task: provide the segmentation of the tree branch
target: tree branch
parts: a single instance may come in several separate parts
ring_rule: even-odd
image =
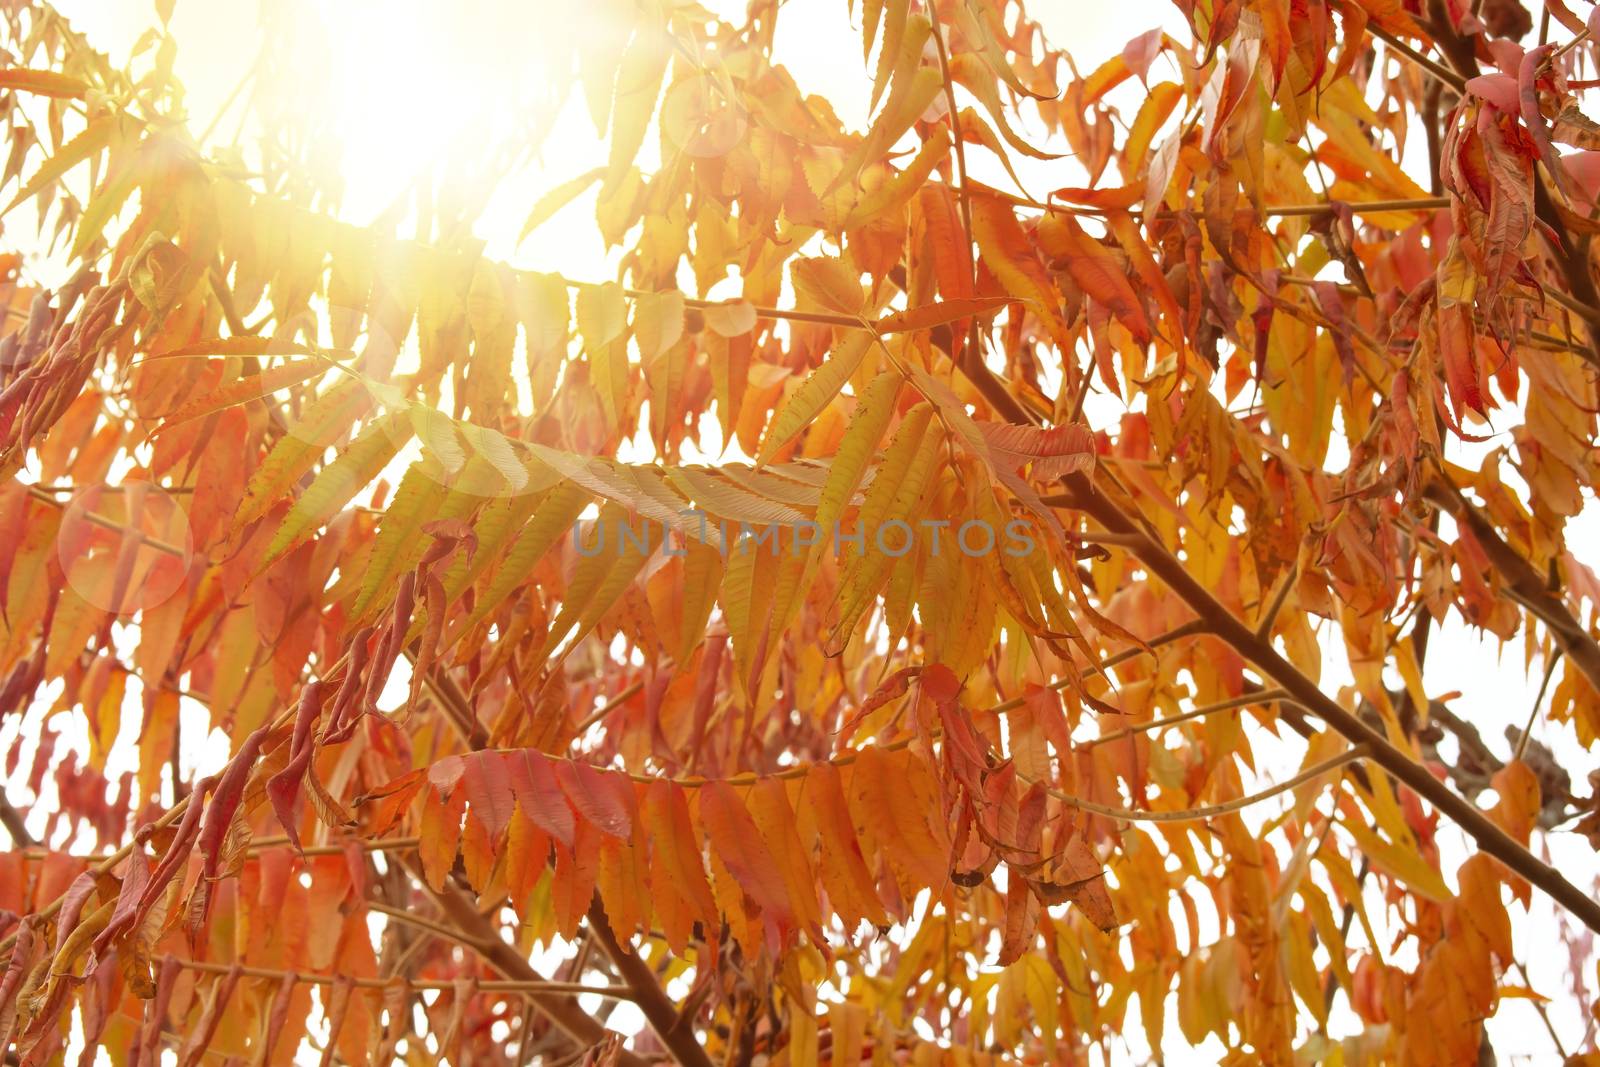
[[[598,897],[589,908],[587,920],[591,931],[602,944],[654,1030],[684,1067],[713,1067],[690,1026],[685,1025],[653,973],[630,951],[623,951],[612,931]],[[521,955],[494,935],[493,927],[452,886],[446,885],[443,892],[433,893],[460,929],[470,936],[481,936],[485,930],[493,944],[480,952],[508,974],[523,977],[505,968],[514,966],[537,976]],[[440,671],[434,694],[451,716],[477,725],[477,719],[466,696]],[[570,1022],[604,1030],[601,1024],[562,1001],[555,1006],[579,1016]],[[480,730],[467,737],[469,748],[484,749],[487,739]],[[574,1034],[562,1020],[551,1014],[552,1022],[570,1034]],[[547,1006],[535,1000],[542,1010]]]
[[[1584,628],[1562,600],[1552,592],[1532,564],[1506,542],[1488,519],[1462,495],[1457,488],[1441,479],[1434,479],[1424,487],[1424,497],[1451,514],[1479,543],[1494,569],[1507,581],[1509,592],[1522,606],[1546,625],[1560,649],[1582,672],[1596,691],[1600,693],[1600,643]]]
[[[632,993],[632,997],[658,1037],[683,1067],[712,1067],[712,1062],[694,1034],[691,1020],[681,1015],[665,993],[652,969],[629,947],[621,944],[610,926],[601,902],[597,896],[588,910],[587,921],[590,930]]]
[[[1147,537],[1135,542],[1132,550],[1145,566],[1206,621],[1211,632],[1260,669],[1295,700],[1351,742],[1369,748],[1372,760],[1458,825],[1483,850],[1558,902],[1592,929],[1600,933],[1600,904],[1526,849],[1489,818],[1434,777],[1428,769],[1389,742],[1387,738],[1331,698],[1233,614],[1203,587],[1165,547]],[[1139,528],[1117,504],[1100,493],[1083,474],[1072,474],[1063,479],[1082,509],[1112,532],[1139,533]]]
[[[408,863],[406,868],[418,882],[425,886],[451,922],[475,942],[474,948],[485,961],[512,980],[536,984],[525,992],[528,999],[557,1028],[582,1047],[592,1047],[607,1039],[611,1031],[579,1007],[570,994],[551,993],[537,987],[548,986],[547,980],[537,972],[516,948],[502,940],[492,925],[462,893],[448,882],[438,891],[427,885],[426,879]],[[639,1055],[620,1049],[616,1062],[627,1067],[645,1067],[645,1061]]]
[[[27,830],[23,816],[0,791],[0,822],[12,838],[14,851],[19,851],[37,846],[37,842]]]

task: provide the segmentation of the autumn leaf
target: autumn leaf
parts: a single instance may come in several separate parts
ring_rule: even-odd
[[[1176,21],[1048,18],[1038,3],[488,4],[478,20],[423,4],[363,67],[378,22],[274,17],[205,41],[171,0],[139,41],[33,0],[0,5],[0,205],[0,541],[0,1041],[21,1064],[103,1047],[114,1062],[347,1063],[598,1064],[1076,1062],[1119,1048],[1268,1062],[1473,1063],[1543,1008],[1557,1029],[1590,1005],[1521,974],[1534,944],[1593,965],[1593,864],[1547,835],[1600,827],[1589,763],[1600,738],[1599,586],[1583,535],[1600,478],[1594,339],[1600,143],[1583,56],[1600,21],[1555,2],[1538,42],[1516,0],[1423,17],[1395,0],[1179,0]],[[1476,656],[1452,616],[1522,656]],[[1485,693],[1520,709],[1502,745]]]

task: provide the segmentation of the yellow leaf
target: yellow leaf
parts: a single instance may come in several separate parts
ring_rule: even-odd
[[[704,307],[703,312],[706,325],[722,337],[729,338],[738,337],[749,333],[754,329],[757,319],[756,307],[747,300],[739,299]]]
[[[813,423],[817,416],[838,394],[855,373],[873,342],[872,334],[856,330],[846,335],[820,367],[813,371],[785,400],[782,406],[769,424],[757,457],[757,465],[768,465],[782,448]]]
[[[341,509],[362,489],[377,477],[409,437],[408,413],[384,415],[366,428],[334,461],[324,468],[296,501],[269,544],[258,569],[263,570],[296,546]]]
[[[811,258],[799,258],[791,261],[789,271],[801,308],[813,308],[853,316],[859,313],[864,302],[864,296],[857,271],[840,258],[824,256]]]

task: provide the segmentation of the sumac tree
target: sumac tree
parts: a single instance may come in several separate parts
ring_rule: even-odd
[[[1548,897],[1576,930],[1600,928],[1592,891],[1535,856],[1544,830],[1600,827],[1582,783],[1600,727],[1599,585],[1566,536],[1595,491],[1600,311],[1593,259],[1600,130],[1581,108],[1597,45],[1561,0],[1533,19],[1513,0],[1179,0],[1189,37],[1149,32],[1098,66],[1079,68],[1010,0],[834,0],[863,38],[870,123],[853,131],[771,59],[790,9],[770,0],[723,19],[687,2],[610,0],[543,40],[551,101],[576,100],[604,137],[604,164],[529,197],[526,238],[582,196],[617,265],[612,278],[529,272],[486,255],[472,225],[488,189],[504,196],[530,143],[485,146],[473,196],[425,186],[370,226],[346,222],[304,114],[263,116],[257,142],[230,146],[191,127],[164,30],[123,65],[96,51],[44,2],[0,2],[0,111],[8,124],[0,343],[0,686],[10,851],[0,855],[0,1040],[23,1065],[109,1049],[112,1063],[365,1062],[788,1064],[1088,1063],[1208,1042],[1235,1063],[1479,1063],[1486,1020],[1520,978],[1510,914]],[[1534,713],[1566,730],[1559,757],[1520,735],[1506,760],[1422,681],[1430,636],[1451,613],[1521,650],[1545,681]],[[971,177],[978,161],[1056,178],[1044,199]],[[192,753],[214,730],[229,743],[210,763]],[[1322,671],[1323,651],[1342,647],[1349,675]]]

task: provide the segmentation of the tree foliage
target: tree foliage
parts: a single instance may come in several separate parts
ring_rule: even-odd
[[[1510,913],[1543,893],[1594,931],[1600,904],[1530,852],[1530,834],[1595,809],[1542,748],[1500,761],[1421,679],[1430,629],[1453,612],[1547,666],[1548,715],[1590,752],[1600,734],[1599,586],[1563,534],[1595,488],[1599,303],[1592,260],[1600,131],[1579,107],[1589,30],[1556,0],[1538,36],[1515,0],[1179,0],[1191,39],[1153,32],[1083,69],[1007,0],[863,0],[835,12],[861,29],[871,123],[853,131],[771,59],[787,10],[764,0],[730,22],[687,2],[608,0],[544,43],[554,99],[579,101],[607,143],[607,162],[531,203],[525,238],[585,195],[619,268],[612,279],[536,274],[486,256],[471,227],[483,197],[426,188],[369,227],[340,221],[337,184],[281,115],[250,149],[219,149],[190,127],[163,31],[120,67],[42,3],[0,4],[9,249],[30,210],[67,281],[30,285],[11,255],[0,294],[1,715],[22,717],[5,782],[54,806],[4,813],[16,847],[0,856],[0,1033],[25,1064],[51,1062],[73,1038],[125,1062],[288,1062],[307,1039],[326,1062],[887,1063],[1084,1062],[1128,1032],[1155,1050],[1214,1039],[1233,1062],[1477,1063],[1484,1022],[1517,979]],[[1065,175],[1044,199],[972,180],[969,157]],[[227,760],[188,774],[193,715],[228,738]],[[119,735],[137,740],[136,768],[109,782],[106,760]],[[1353,684],[1323,679],[1323,651],[1343,645]],[[485,149],[485,185],[501,189],[516,169]],[[637,1033],[608,1029],[617,1001],[637,1006]],[[1470,843],[1464,864],[1441,860],[1440,836]],[[1125,83],[1142,87],[1120,114],[1107,97]],[[66,724],[87,750],[53,751]]]

